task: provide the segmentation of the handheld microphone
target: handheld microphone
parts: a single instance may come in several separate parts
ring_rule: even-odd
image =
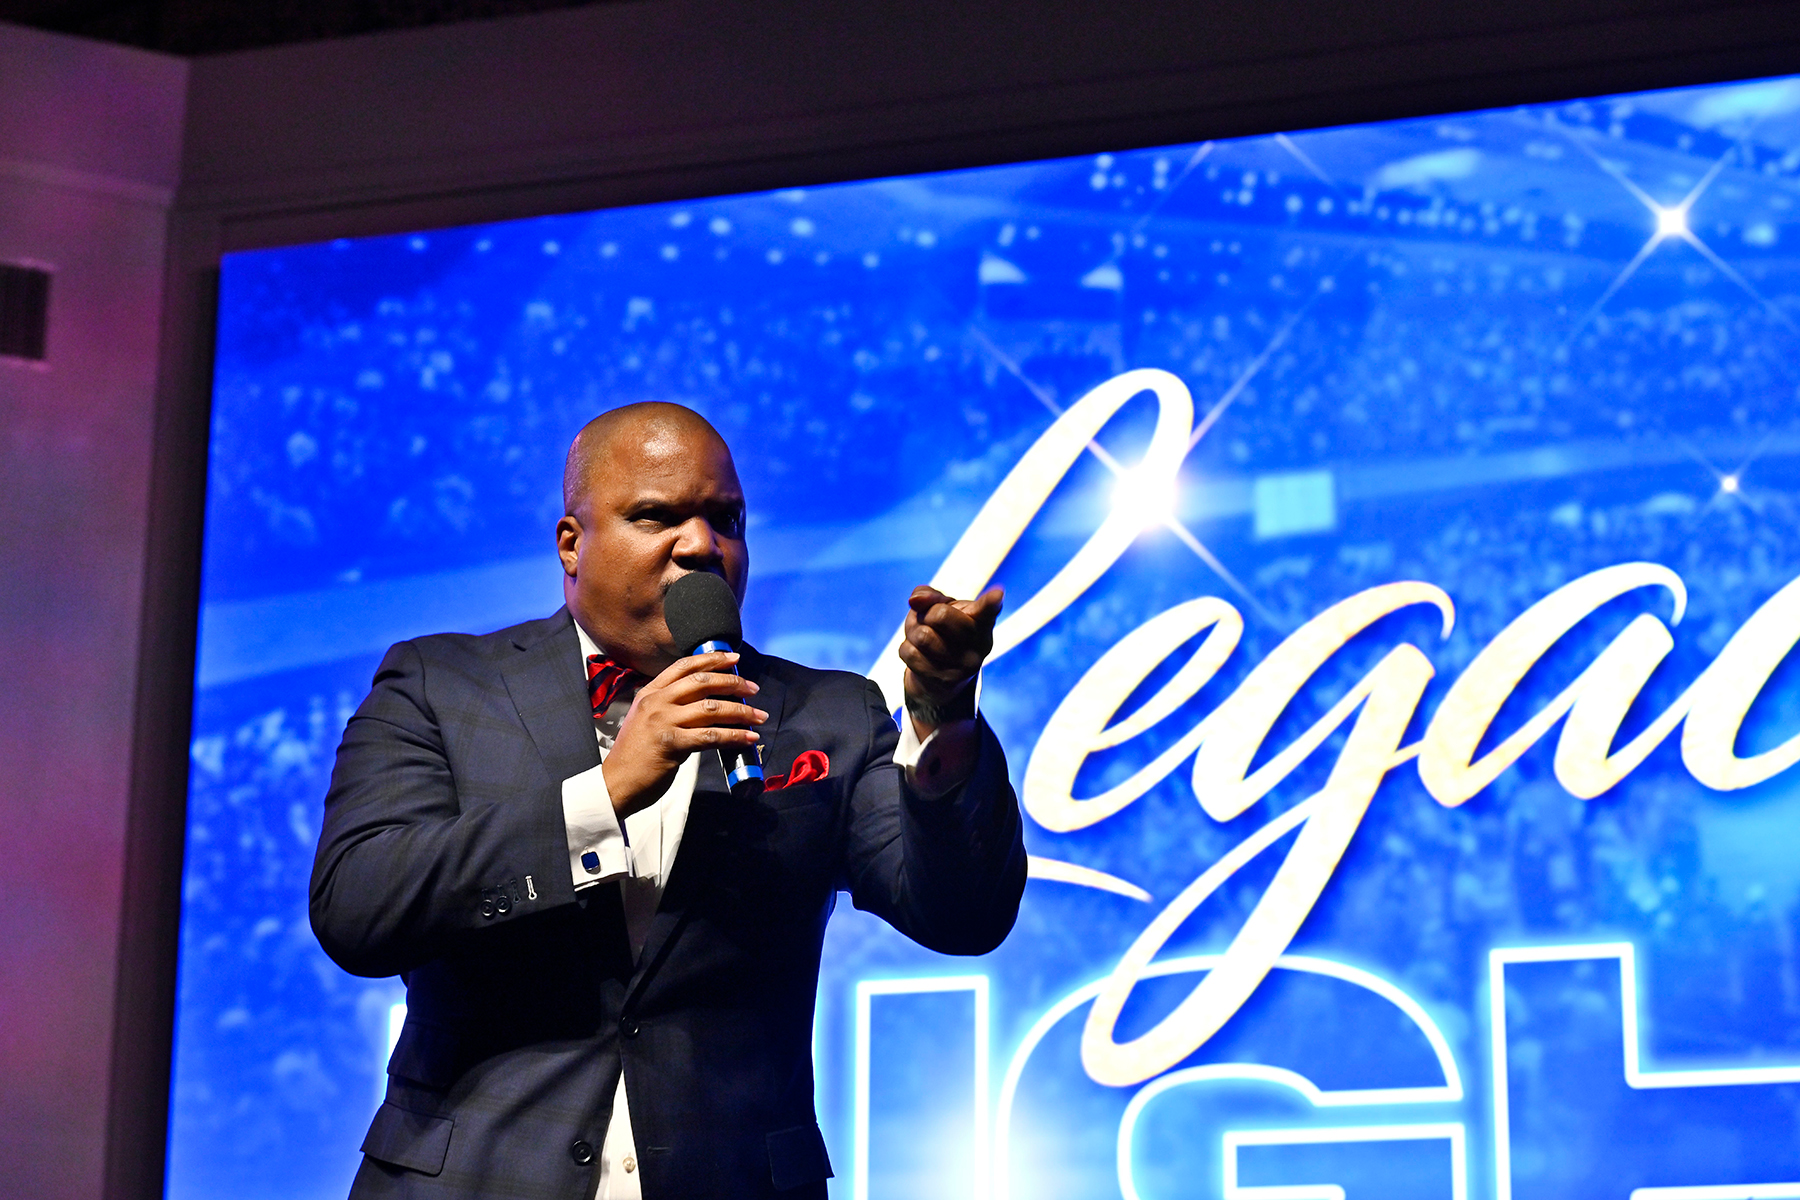
[[[664,617],[676,645],[689,648],[690,654],[737,650],[743,638],[738,604],[728,584],[719,576],[703,571],[695,571],[676,579],[664,594]],[[758,745],[721,747],[718,751],[731,794],[738,799],[753,798],[762,792],[765,779]]]

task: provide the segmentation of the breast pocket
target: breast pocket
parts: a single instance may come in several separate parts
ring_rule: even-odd
[[[834,792],[836,780],[819,780],[784,787],[779,789],[763,792],[755,802],[759,806],[778,812],[814,805],[829,804],[835,799]]]
[[[755,802],[764,814],[757,823],[762,840],[786,869],[802,871],[831,855],[835,831],[838,799],[836,781],[818,781],[788,787],[772,792],[766,792]]]
[[[836,795],[832,782],[822,781],[764,793],[752,801],[730,801],[711,806],[703,819],[698,812],[690,816],[690,840],[697,817],[705,822],[711,847],[712,867],[707,873],[709,887],[723,894],[731,907],[747,920],[756,912],[812,906],[822,901],[835,875]]]

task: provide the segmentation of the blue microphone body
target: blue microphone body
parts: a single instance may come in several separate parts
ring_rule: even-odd
[[[722,747],[719,752],[728,785],[734,797],[741,798],[760,794],[764,786],[764,774],[758,746]],[[711,640],[696,645],[691,653],[695,655],[716,652],[731,652],[735,649],[730,643],[720,640]],[[738,674],[736,667],[725,668],[733,674]]]

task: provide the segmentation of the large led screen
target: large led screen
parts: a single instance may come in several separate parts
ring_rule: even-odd
[[[615,210],[232,255],[222,269],[167,1192],[175,1200],[336,1197],[346,1192],[405,1002],[400,981],[351,978],[326,960],[308,928],[305,890],[336,741],[389,643],[433,631],[483,632],[556,611],[562,596],[552,541],[564,449],[585,419],[631,400],[674,399],[703,411],[733,445],[751,509],[747,636],[765,652],[896,682],[890,644],[916,582],[971,595],[992,577],[1010,598],[980,697],[1024,802],[1033,876],[1010,940],[980,960],[940,958],[843,903],[831,923],[817,1007],[818,1106],[843,1198],[1603,1198],[1800,1196],[1800,655],[1800,79],[1746,83]]]

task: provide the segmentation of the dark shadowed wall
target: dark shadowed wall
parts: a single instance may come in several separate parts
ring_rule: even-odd
[[[0,261],[27,261],[53,269],[47,364],[0,359],[0,947],[0,1193],[46,1200],[97,1196],[101,1185],[130,760],[150,452],[167,210],[176,183],[187,66],[175,59],[0,26]]]

